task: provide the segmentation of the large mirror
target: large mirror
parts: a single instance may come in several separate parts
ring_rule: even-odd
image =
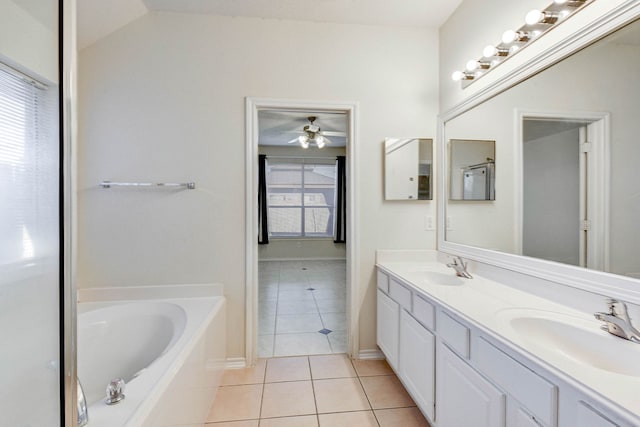
[[[454,144],[472,134],[475,140],[495,141],[495,157],[501,160],[495,171],[495,188],[499,195],[492,203],[460,203],[450,199],[460,198],[460,183],[449,182],[445,208],[446,222],[445,241],[473,247],[532,257],[636,278],[640,278],[640,165],[640,82],[640,21],[636,20],[528,79],[444,123],[444,143]],[[451,157],[447,163],[451,166],[450,177],[454,175],[455,158]]]
[[[385,154],[385,200],[432,200],[432,182],[433,140],[422,138],[385,138],[384,146]]]

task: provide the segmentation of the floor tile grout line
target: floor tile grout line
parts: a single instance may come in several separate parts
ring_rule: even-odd
[[[362,382],[360,373],[357,370],[354,364],[353,360],[351,360],[352,365],[355,372],[356,372],[357,378],[368,402],[378,427],[380,427],[380,421],[379,421],[372,404],[368,394],[367,393]]]
[[[311,361],[309,356],[307,356],[308,365],[309,369],[309,375],[311,383],[312,394],[313,396],[316,419],[319,426],[319,415],[317,399],[316,400],[315,384],[313,378],[313,374],[311,365]]]

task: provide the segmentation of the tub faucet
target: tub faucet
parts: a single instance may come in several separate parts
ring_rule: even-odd
[[[77,427],[83,427],[87,425],[89,420],[87,407],[85,395],[79,379],[77,377]]]
[[[467,267],[467,263],[463,261],[463,259],[459,256],[454,258],[452,263],[447,263],[447,267],[453,268],[455,271],[457,276],[469,279],[473,278],[469,272],[468,274]]]
[[[636,343],[640,343],[640,332],[632,324],[629,316],[627,307],[624,302],[613,299],[608,299],[607,302],[609,310],[607,313],[601,312],[594,313],[595,318],[605,323],[600,328],[610,333],[619,337],[632,341]]]
[[[118,403],[125,398],[124,392],[125,386],[125,381],[121,378],[113,378],[107,386],[106,391],[107,397],[105,401],[106,405],[113,405]]]

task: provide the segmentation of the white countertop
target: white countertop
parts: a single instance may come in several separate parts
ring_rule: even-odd
[[[601,396],[610,400],[613,406],[623,410],[637,418],[636,422],[640,422],[640,376],[625,375],[594,367],[562,355],[552,348],[545,348],[533,343],[523,334],[515,330],[509,322],[508,315],[518,309],[525,313],[545,311],[573,317],[580,325],[585,325],[596,334],[600,334],[607,344],[607,348],[602,348],[602,357],[606,358],[608,352],[640,352],[640,345],[614,336],[600,329],[601,323],[594,318],[592,313],[585,313],[517,289],[474,275],[474,279],[460,279],[459,284],[444,285],[436,283],[438,274],[448,282],[450,277],[455,277],[453,270],[442,263],[436,262],[434,257],[423,257],[432,261],[416,261],[416,257],[407,261],[400,261],[398,256],[377,259],[377,267],[409,284],[420,293],[434,300],[477,327],[507,344],[514,346],[530,358],[547,367],[550,371],[566,376]],[[636,359],[636,363],[640,364],[640,359]],[[431,273],[432,279],[426,278]]]

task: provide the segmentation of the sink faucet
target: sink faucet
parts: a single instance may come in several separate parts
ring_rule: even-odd
[[[606,323],[600,327],[610,333],[617,336],[640,344],[640,332],[632,324],[628,312],[626,304],[624,302],[613,299],[608,299],[607,302],[609,310],[609,313],[599,312],[594,313],[595,318]]]
[[[470,273],[467,272],[467,263],[463,261],[463,259],[459,256],[454,258],[452,263],[447,263],[447,267],[453,268],[455,271],[457,276],[469,279],[473,278]]]

